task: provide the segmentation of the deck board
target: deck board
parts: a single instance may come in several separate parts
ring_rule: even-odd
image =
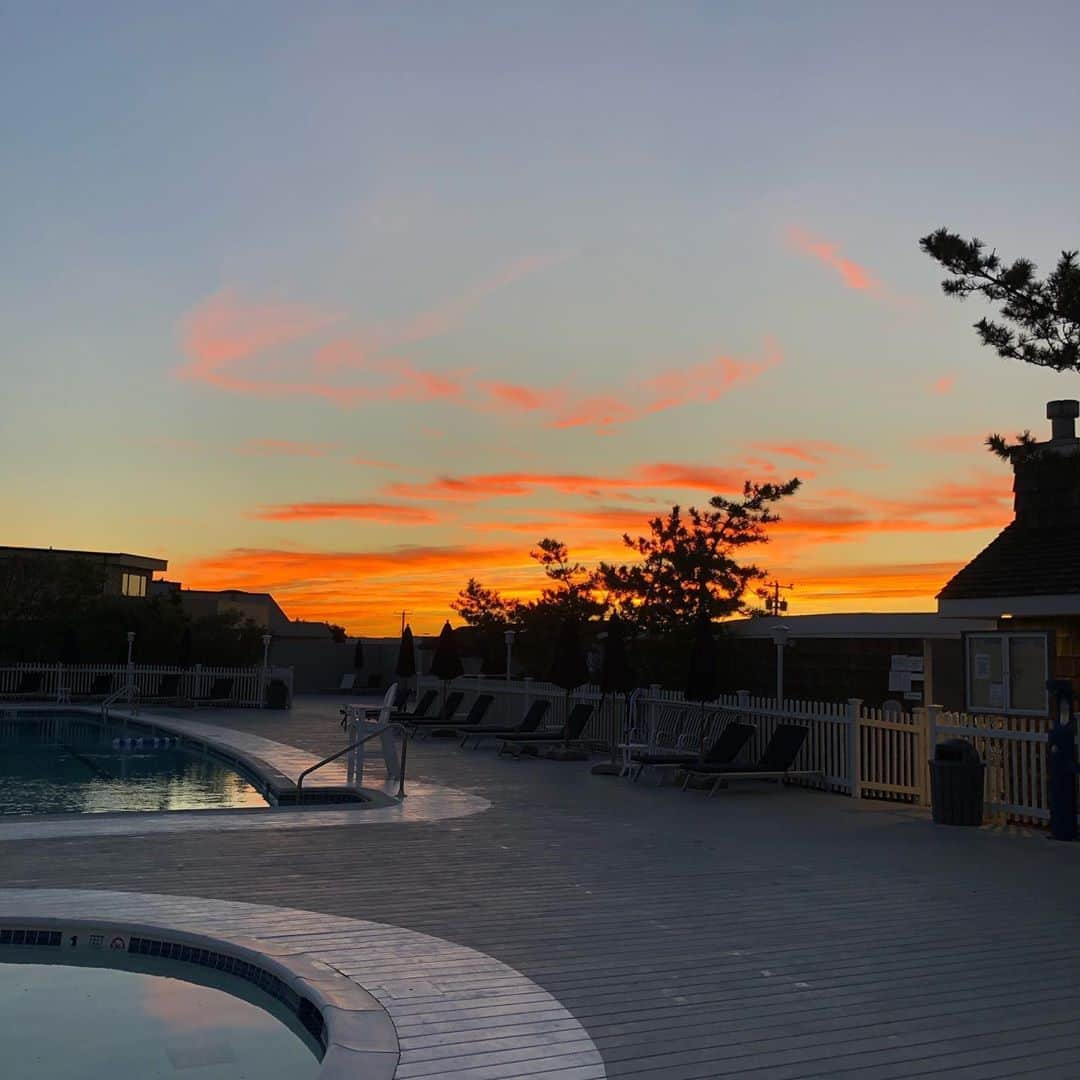
[[[466,817],[333,826],[185,831],[142,845],[127,835],[6,841],[0,821],[0,861],[5,885],[125,889],[271,904],[397,925],[478,950],[523,973],[574,1015],[602,1053],[607,1076],[662,1080],[739,1076],[757,1079],[1072,1076],[1080,1070],[1080,847],[1005,831],[935,828],[920,811],[855,803],[840,796],[762,785],[735,786],[715,797],[589,775],[583,764],[498,759],[493,751],[461,752],[453,743],[431,740],[410,747],[410,774],[419,781],[490,800],[492,808]],[[423,958],[423,980],[393,986],[402,1033],[415,1056],[399,1075],[425,1079],[425,1065],[457,1047],[470,1080],[528,1074],[535,1080],[598,1080],[599,1073],[574,1066],[575,1037],[553,1017],[547,1048],[521,1044],[522,1017],[544,1022],[533,995],[437,947]],[[285,714],[199,711],[198,721],[293,745],[314,758],[342,746],[336,699],[312,700]],[[368,939],[333,943],[346,974],[375,981],[403,958],[395,946]],[[282,927],[278,940],[318,954],[321,934]],[[468,989],[476,1006],[465,1012],[446,1005],[444,993]]]

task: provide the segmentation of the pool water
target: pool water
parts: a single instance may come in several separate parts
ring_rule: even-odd
[[[0,815],[211,809],[267,806],[266,800],[247,778],[225,761],[197,748],[188,748],[160,738],[155,749],[153,733],[146,728],[103,723],[91,714],[26,712],[4,714],[0,721]]]
[[[280,1016],[220,989],[148,972],[30,962],[4,962],[13,957],[0,949],[0,1071],[6,1080],[160,1080],[313,1080],[321,1068],[312,1048]],[[32,955],[19,955],[19,961],[32,960]]]

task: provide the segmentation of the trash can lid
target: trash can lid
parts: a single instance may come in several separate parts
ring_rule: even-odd
[[[934,758],[935,762],[946,762],[960,764],[981,764],[981,758],[975,746],[968,740],[961,738],[954,738],[939,742],[935,748]]]

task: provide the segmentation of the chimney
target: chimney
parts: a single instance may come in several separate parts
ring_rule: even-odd
[[[1046,414],[1052,425],[1051,439],[1013,452],[1015,526],[1025,528],[1080,529],[1080,440],[1076,437],[1075,422],[1080,413],[1080,401],[1068,399],[1047,402]]]
[[[1080,401],[1069,399],[1048,402],[1046,408],[1046,416],[1052,423],[1052,444],[1076,443],[1075,420],[1080,414]]]

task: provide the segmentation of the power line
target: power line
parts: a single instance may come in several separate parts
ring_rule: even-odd
[[[770,582],[766,582],[764,586],[756,590],[756,594],[765,601],[767,614],[777,616],[788,610],[788,602],[780,597],[780,590],[794,590],[794,584],[784,585],[775,580]]]

